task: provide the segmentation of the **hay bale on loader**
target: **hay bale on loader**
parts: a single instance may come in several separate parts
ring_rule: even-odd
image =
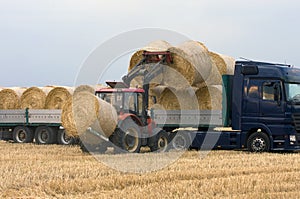
[[[143,59],[143,52],[145,51],[154,52],[167,51],[171,46],[172,45],[167,42],[162,40],[158,40],[151,42],[144,47],[139,50],[133,54],[130,60],[130,65],[129,63],[128,71],[129,71]]]
[[[44,109],[45,107],[46,96],[45,92],[41,89],[37,87],[31,87],[25,90],[21,97],[21,108],[24,109],[28,108],[31,109]]]
[[[97,136],[93,134],[88,132],[87,130],[90,126],[95,131],[103,133],[107,138],[112,135],[116,127],[117,123],[117,113],[114,107],[108,103],[100,99],[93,94],[89,92],[84,91],[82,92],[77,92],[72,98],[67,101],[63,107],[62,112],[62,124],[66,130],[68,136],[75,137],[80,137],[81,141],[85,143],[99,145],[103,140]]]
[[[71,87],[56,87],[52,89],[47,95],[45,103],[45,108],[48,109],[62,109],[62,108],[64,104],[68,99],[72,97],[72,94],[74,89]]]

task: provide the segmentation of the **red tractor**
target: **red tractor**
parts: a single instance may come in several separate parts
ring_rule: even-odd
[[[172,58],[169,52],[145,52],[143,54],[144,58],[125,76],[122,78],[124,82],[106,82],[112,88],[105,88],[96,91],[96,95],[100,98],[111,104],[116,108],[118,115],[118,125],[113,134],[108,138],[115,146],[123,151],[134,153],[136,153],[140,151],[141,146],[149,146],[152,151],[166,151],[169,141],[167,132],[160,128],[156,128],[154,121],[150,118],[148,106],[149,102],[149,82],[163,72],[163,65],[172,62]],[[143,76],[143,88],[129,88],[130,82],[137,76]]]

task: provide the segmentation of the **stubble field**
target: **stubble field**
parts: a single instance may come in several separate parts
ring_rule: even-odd
[[[189,151],[183,154],[179,159],[160,170],[143,173],[129,173],[117,171],[96,160],[93,156],[82,153],[78,146],[64,146],[54,145],[42,146],[31,144],[16,144],[0,141],[1,160],[0,169],[0,198],[300,198],[299,186],[300,178],[300,153],[275,153],[253,154],[242,151],[212,151],[205,156],[196,151]],[[108,154],[99,156],[100,158],[118,160],[129,160],[125,166],[129,168],[133,157],[138,159],[147,164],[157,164],[159,160],[163,161],[176,152],[170,152],[165,155],[148,153],[131,155],[122,154],[118,155]]]

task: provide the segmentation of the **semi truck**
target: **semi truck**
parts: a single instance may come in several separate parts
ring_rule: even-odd
[[[96,96],[110,103],[116,108],[118,115],[118,124],[114,133],[108,138],[115,147],[127,152],[139,152],[142,146],[148,146],[153,151],[164,151],[174,148],[178,150],[187,148],[206,149],[247,149],[253,152],[266,152],[272,150],[290,150],[294,151],[300,149],[300,69],[289,65],[252,61],[236,61],[233,75],[223,75],[223,89],[222,110],[149,110],[149,85],[152,79],[162,72],[163,65],[173,61],[170,52],[144,52],[143,59],[124,77],[122,82],[106,82],[112,87],[96,90]],[[144,76],[143,88],[129,88],[130,82],[137,76]],[[89,132],[102,137],[101,133],[89,128]]]
[[[5,140],[12,140],[17,143],[30,143],[34,141],[38,144],[58,144],[67,145],[72,144],[76,141],[75,138],[69,137],[66,133],[64,129],[61,124],[61,110],[39,109],[19,109],[15,110],[0,110],[0,139]]]

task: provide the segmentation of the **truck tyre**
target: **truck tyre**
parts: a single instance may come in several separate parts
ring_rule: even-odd
[[[256,132],[252,134],[251,134],[248,139],[247,142],[247,147],[249,151],[254,152],[268,152],[270,149],[270,140],[266,133],[260,132]]]
[[[141,148],[141,141],[140,132],[140,128],[136,123],[131,120],[127,120],[125,121],[124,121],[120,130],[121,130],[121,150],[122,148],[125,152],[134,153],[139,153]]]
[[[51,127],[45,126],[40,126],[36,128],[35,133],[35,140],[37,144],[54,144],[56,140],[56,136],[53,129]]]
[[[168,150],[169,138],[167,131],[161,130],[154,136],[149,139],[150,144],[149,146],[151,151],[154,152],[166,152]]]
[[[189,133],[182,131],[177,132],[176,134],[170,143],[170,147],[173,149],[177,150],[178,151],[185,150],[189,148],[191,144],[191,139]]]
[[[29,143],[33,141],[34,135],[34,134],[30,128],[23,126],[18,126],[14,128],[13,134],[13,138],[14,142],[19,143]]]
[[[73,137],[71,137],[67,135],[65,130],[60,129],[59,131],[58,129],[57,142],[58,144],[65,145],[71,145],[75,143],[75,138]]]

